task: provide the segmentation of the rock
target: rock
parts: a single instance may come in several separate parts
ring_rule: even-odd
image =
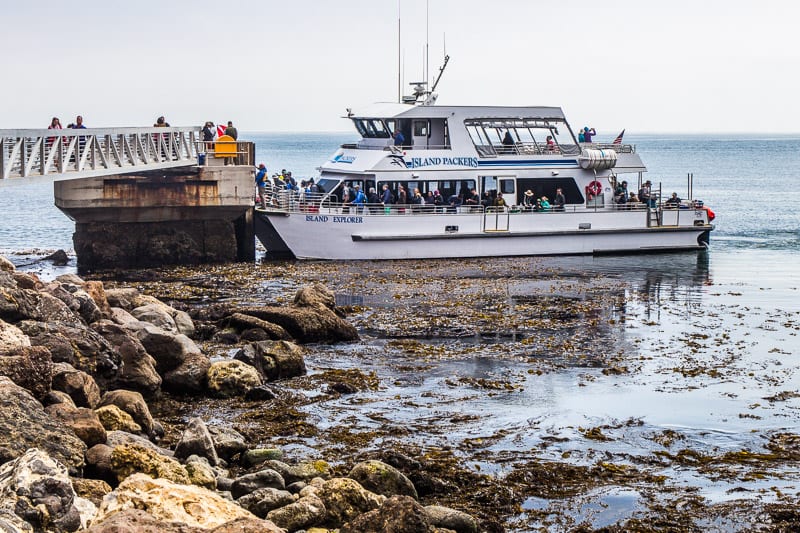
[[[102,314],[103,318],[110,318],[111,314],[111,308],[107,299],[103,283],[99,281],[86,281],[82,287],[95,303]]]
[[[233,429],[215,426],[207,426],[212,438],[217,455],[227,461],[230,461],[236,455],[247,450],[247,446],[245,437]]]
[[[86,464],[85,475],[95,478],[103,480],[110,483],[116,484],[117,480],[111,465],[111,455],[113,451],[113,447],[103,444],[97,444],[87,450],[85,455],[86,459]]]
[[[359,338],[356,328],[327,307],[299,307],[292,305],[284,307],[269,306],[254,308],[244,308],[237,310],[243,314],[247,314],[278,325],[285,329],[291,337],[302,343],[325,342],[331,343],[353,341]]]
[[[295,501],[295,497],[289,492],[269,487],[266,487],[245,495],[238,499],[237,503],[255,515],[261,518],[265,518],[269,512],[280,507],[291,504]]]
[[[13,278],[19,289],[28,289],[37,291],[43,289],[44,285],[38,277],[34,274],[18,272],[13,272]]]
[[[67,363],[57,363],[53,367],[52,389],[63,392],[70,396],[76,406],[92,408],[96,407],[100,401],[100,391],[99,387],[93,378],[85,372],[76,369]]]
[[[106,442],[106,431],[94,411],[87,408],[82,408],[72,407],[64,403],[59,403],[48,406],[45,411],[55,419],[60,421],[73,430],[75,434],[79,438],[89,447]]]
[[[366,489],[378,494],[387,496],[402,495],[418,499],[417,492],[412,482],[403,474],[398,470],[387,464],[377,460],[370,460],[356,464],[347,476],[357,481]]]
[[[347,478],[333,478],[323,483],[316,492],[317,496],[321,499],[327,511],[327,521],[336,524],[342,524],[353,519],[360,514],[379,508],[387,498],[384,496],[375,494],[365,489],[357,481]]]
[[[207,386],[207,379],[208,371],[211,366],[211,362],[208,356],[198,352],[196,353],[189,353],[181,364],[176,368],[165,373],[163,381],[163,388],[175,393],[188,394],[194,394],[199,393],[205,390]]]
[[[0,467],[0,498],[6,506],[12,505],[15,513],[39,531],[44,530],[60,532],[68,532],[75,531],[87,522],[95,510],[94,505],[76,495],[68,476],[67,468],[53,459],[44,452],[37,449],[29,449],[22,456]]]
[[[277,460],[270,460],[264,465],[280,473],[286,483],[293,483],[299,481],[303,481],[307,482],[315,478],[329,478],[331,471],[330,465],[327,462],[320,460],[309,462],[303,462],[296,465],[290,465]]]
[[[444,528],[456,531],[458,533],[478,533],[478,525],[476,520],[467,513],[438,505],[431,505],[424,508],[429,518],[429,522],[435,527]]]
[[[243,475],[235,479],[231,487],[231,491],[234,498],[238,499],[259,489],[269,487],[283,490],[285,487],[285,483],[282,477],[276,471],[269,469],[264,469],[257,472]]]
[[[72,293],[74,298],[78,304],[77,312],[84,320],[88,325],[104,318],[103,313],[90,295],[84,289],[79,289]]]
[[[115,405],[107,405],[94,410],[102,426],[108,431],[123,431],[131,433],[138,433],[142,431],[141,426],[135,422],[130,415]]]
[[[212,466],[216,466],[219,462],[219,460],[212,437],[203,420],[199,417],[195,417],[190,420],[181,436],[174,451],[176,459],[185,459],[192,455],[196,455],[205,458]]]
[[[278,526],[284,528],[289,531],[297,531],[315,525],[323,523],[326,516],[326,509],[321,499],[312,495],[300,498],[295,502],[285,506],[272,510],[267,514],[267,518]]]
[[[30,347],[31,345],[30,339],[17,327],[0,319],[0,356],[11,350],[22,347]]]
[[[184,466],[187,472],[191,484],[201,486],[212,490],[216,489],[217,485],[215,472],[206,458],[193,455],[186,459]]]
[[[114,447],[110,459],[111,467],[119,482],[136,473],[143,473],[155,478],[161,478],[183,484],[189,484],[189,477],[185,468],[174,459],[161,455],[149,448],[135,444],[127,444]]]
[[[227,523],[210,530],[210,533],[286,533],[284,529],[280,528],[272,522],[268,520],[255,519],[255,518],[250,519],[242,518]]]
[[[8,377],[18,385],[26,389],[39,400],[44,400],[50,391],[52,385],[53,365],[50,352],[46,348],[38,346],[19,346],[4,352],[0,357],[0,374]]]
[[[257,448],[248,450],[243,454],[241,460],[244,465],[249,467],[263,463],[269,460],[279,460],[283,458],[283,452],[277,448]]]
[[[65,427],[46,413],[43,407],[29,392],[15,384],[8,377],[0,376],[0,464],[21,457],[29,448],[38,448],[69,468],[79,470],[84,464],[85,445],[70,428]]]
[[[4,256],[0,256],[0,271],[12,273],[17,269],[14,264]]]
[[[283,378],[289,378],[306,374],[306,369],[303,356],[303,350],[298,346],[288,341],[263,341],[250,344],[237,352],[233,359],[242,361],[256,368],[266,381],[272,381]]]
[[[24,311],[20,306],[20,312],[24,314],[23,318],[28,320],[48,323],[57,323],[74,327],[85,327],[83,320],[76,312],[79,306],[78,302],[73,302],[75,309],[70,308],[66,303],[57,297],[46,292],[22,290],[26,297],[21,303],[32,306]],[[65,291],[61,293],[67,301],[73,300],[69,294]]]
[[[104,338],[81,322],[73,325],[55,321],[45,323],[25,320],[17,324],[29,336],[32,345],[46,346],[50,350],[54,363],[62,362],[70,364],[76,369],[88,373],[101,387],[106,388],[115,382],[121,363],[121,357],[115,348]]]
[[[174,320],[170,314],[160,305],[154,304],[148,304],[143,306],[132,309],[130,313],[140,321],[149,323],[166,331],[170,332],[177,333],[177,328]]]
[[[148,407],[144,399],[140,393],[134,391],[120,390],[113,390],[105,393],[102,397],[99,406],[115,405],[130,415],[136,423],[140,425],[143,431],[150,436],[154,435],[154,421],[151,415]]]
[[[261,379],[259,373],[255,368],[240,361],[232,360],[227,361],[220,361],[212,363],[207,373],[208,385],[208,389],[213,393],[219,396],[226,397],[240,396],[245,394],[248,389],[261,385]]]
[[[141,509],[155,518],[166,521],[180,522],[188,526],[206,529],[211,529],[240,518],[255,519],[256,517],[241,507],[209,490],[196,486],[179,484],[163,479],[155,479],[143,474],[134,474],[121,483],[117,488],[105,498],[99,510],[95,523],[102,523],[104,519],[120,511],[131,508]]]
[[[291,338],[287,331],[282,327],[254,316],[238,313],[233,313],[219,323],[220,329],[227,328],[231,328],[243,335],[245,331],[258,330],[262,331],[266,334],[268,339],[277,340],[288,340]]]
[[[65,251],[60,249],[55,252],[43,258],[43,260],[51,261],[55,266],[65,266],[69,263],[69,259]]]
[[[274,399],[276,395],[272,388],[263,384],[256,387],[249,389],[245,395],[245,400],[250,401],[266,401]]]
[[[296,481],[287,485],[285,489],[289,492],[293,494],[299,494],[308,484],[303,481]]]
[[[155,359],[148,354],[143,345],[135,335],[123,327],[109,320],[102,320],[95,323],[90,327],[117,348],[122,362],[114,385],[119,388],[137,391],[149,396],[153,395],[160,390],[162,380],[155,368]]]
[[[162,376],[167,372],[179,367],[186,359],[189,354],[201,354],[200,350],[194,342],[184,334],[173,333],[147,323],[139,322],[129,326],[135,329],[136,335],[146,350],[156,360],[156,369]]]
[[[135,303],[141,295],[139,291],[135,288],[117,288],[105,290],[106,299],[111,307],[117,307],[129,311],[136,307]]]
[[[145,437],[122,431],[107,431],[107,437],[106,444],[112,447],[123,445],[135,445],[147,448],[157,454],[168,457],[172,457],[174,455],[172,451],[158,446]]]
[[[112,491],[111,486],[103,480],[97,479],[71,478],[71,481],[73,488],[78,496],[91,502],[96,506],[100,505],[104,496]]]
[[[407,496],[392,496],[380,508],[360,515],[340,528],[340,533],[434,533],[435,529],[429,522],[425,509],[413,499]]]
[[[61,391],[57,391],[51,390],[47,395],[44,400],[45,405],[61,404],[65,404],[72,408],[76,408],[74,402],[71,397],[67,394]]]
[[[23,520],[14,513],[13,509],[8,509],[0,507],[0,530],[4,533],[34,533],[33,527],[28,523]]]
[[[92,526],[84,533],[207,533],[205,529],[190,527],[182,523],[158,519],[139,509],[125,509],[105,517],[101,521],[95,520]]]
[[[324,308],[334,311],[336,309],[335,302],[335,293],[329,288],[319,283],[314,284],[302,287],[297,292],[294,297],[293,304],[299,307]]]

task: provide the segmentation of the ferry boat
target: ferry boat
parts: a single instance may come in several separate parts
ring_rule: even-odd
[[[627,180],[629,192],[638,192],[647,170],[633,144],[581,142],[559,107],[435,106],[435,95],[418,84],[414,95],[398,103],[377,104],[361,110],[348,109],[346,118],[353,123],[361,137],[356,143],[342,145],[319,169],[315,182],[319,191],[270,191],[268,205],[254,209],[256,234],[271,258],[290,257],[301,259],[355,260],[449,258],[649,252],[702,249],[708,245],[714,213],[700,202],[689,199],[678,204],[662,201],[659,185],[653,186],[649,203],[617,203],[617,186]],[[362,205],[342,201],[345,188],[357,187],[367,195],[372,188],[380,196],[386,186],[395,200],[399,198],[401,186],[407,192],[408,204],[374,202]],[[531,197],[550,200],[549,209],[525,201]],[[426,200],[424,205],[409,203],[416,189]],[[428,200],[429,192],[443,197],[442,206]],[[563,205],[552,204],[559,193],[563,196]]]

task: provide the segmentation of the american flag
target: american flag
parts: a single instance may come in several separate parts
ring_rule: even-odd
[[[621,133],[615,138],[612,144],[619,145],[623,144],[622,143],[623,136],[625,132],[624,128]]]

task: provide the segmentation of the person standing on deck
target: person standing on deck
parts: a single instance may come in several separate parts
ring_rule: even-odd
[[[255,181],[257,188],[262,210],[266,208],[266,184],[267,168],[263,162],[258,165],[258,171],[256,172]]]
[[[235,128],[231,120],[227,122],[227,127],[225,131],[225,135],[227,135],[231,137],[235,140],[239,139],[238,138],[238,132],[237,128]]]
[[[583,131],[584,141],[584,142],[589,143],[593,142],[592,141],[592,137],[597,134],[594,128],[584,127]]]
[[[560,187],[556,189],[556,194],[555,194],[553,203],[555,210],[559,211],[563,211],[566,202],[565,197],[561,188]]]
[[[405,138],[403,134],[399,130],[395,130],[393,135],[394,141],[394,145],[397,146],[401,146],[405,143]]]

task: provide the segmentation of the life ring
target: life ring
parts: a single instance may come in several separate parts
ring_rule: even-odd
[[[597,196],[601,193],[602,189],[602,184],[596,180],[589,183],[586,188],[587,193],[593,197]]]
[[[707,213],[708,221],[711,222],[715,219],[715,213],[708,207],[704,207]]]

